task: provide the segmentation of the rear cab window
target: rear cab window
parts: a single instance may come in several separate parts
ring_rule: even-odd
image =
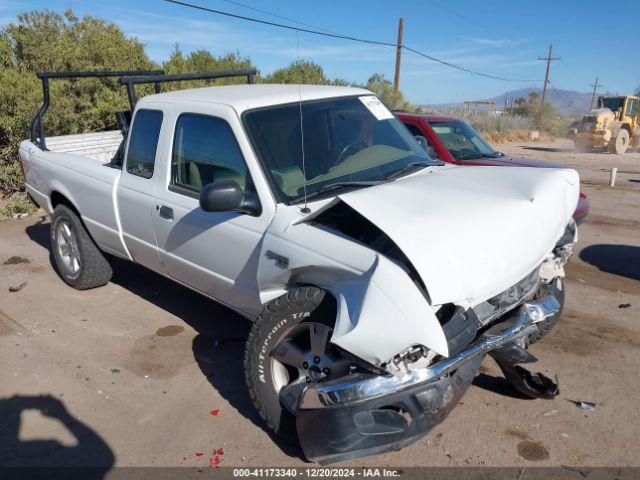
[[[161,110],[139,109],[136,113],[134,118],[129,141],[126,162],[126,171],[130,174],[149,179],[153,176],[157,147],[163,118],[163,114]]]

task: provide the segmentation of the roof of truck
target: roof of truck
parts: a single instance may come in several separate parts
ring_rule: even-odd
[[[143,97],[138,103],[141,107],[146,103],[160,101],[165,102],[201,102],[225,104],[234,108],[240,113],[246,110],[265,106],[292,103],[300,100],[304,101],[308,100],[357,95],[371,95],[370,91],[359,88],[331,86],[301,85],[261,84],[257,85],[244,85],[220,86],[180,90]]]

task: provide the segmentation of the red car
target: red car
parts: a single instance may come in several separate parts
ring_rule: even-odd
[[[504,166],[521,167],[564,168],[561,165],[546,161],[522,157],[512,157],[495,150],[473,129],[463,121],[452,117],[396,112],[396,116],[401,120],[414,136],[426,139],[426,148],[430,156],[448,163],[466,166]],[[589,212],[589,199],[581,192],[578,204],[573,216],[577,224],[581,224]]]

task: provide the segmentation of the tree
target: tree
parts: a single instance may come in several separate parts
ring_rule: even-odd
[[[239,52],[232,52],[216,57],[210,52],[206,50],[196,50],[186,56],[177,44],[170,56],[169,60],[163,63],[163,68],[167,74],[173,74],[195,72],[206,72],[226,70],[232,70],[255,69],[250,59],[241,57]],[[200,87],[210,85],[223,85],[245,83],[247,78],[236,77],[238,78],[228,78],[216,80],[204,80],[184,82],[168,83],[163,85],[163,90],[169,90]]]
[[[126,37],[117,25],[92,17],[76,18],[70,10],[63,15],[49,11],[36,11],[18,15],[16,23],[12,23],[0,30],[0,191],[14,191],[22,188],[17,152],[19,142],[28,137],[29,124],[35,110],[42,101],[42,88],[34,72],[48,70],[126,70],[159,68],[146,55],[143,44],[136,39]],[[114,111],[127,108],[127,99],[123,88],[112,79],[84,79],[69,81],[54,80],[50,84],[52,101],[44,123],[48,135],[100,130],[115,127]]]
[[[390,108],[394,110],[414,111],[415,107],[409,102],[405,100],[401,91],[394,92],[393,84],[381,74],[374,74],[369,79],[365,88],[373,92]]]

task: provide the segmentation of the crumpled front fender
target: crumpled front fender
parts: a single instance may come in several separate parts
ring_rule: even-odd
[[[414,345],[422,345],[445,357],[449,354],[446,338],[432,308],[406,272],[399,266],[384,256],[364,246],[331,232],[302,223],[291,226],[291,222],[279,229],[277,219],[264,237],[258,267],[258,284],[262,301],[266,302],[300,285],[315,285],[328,291],[337,299],[337,315],[332,342],[369,363],[377,366],[390,360],[396,355]]]

